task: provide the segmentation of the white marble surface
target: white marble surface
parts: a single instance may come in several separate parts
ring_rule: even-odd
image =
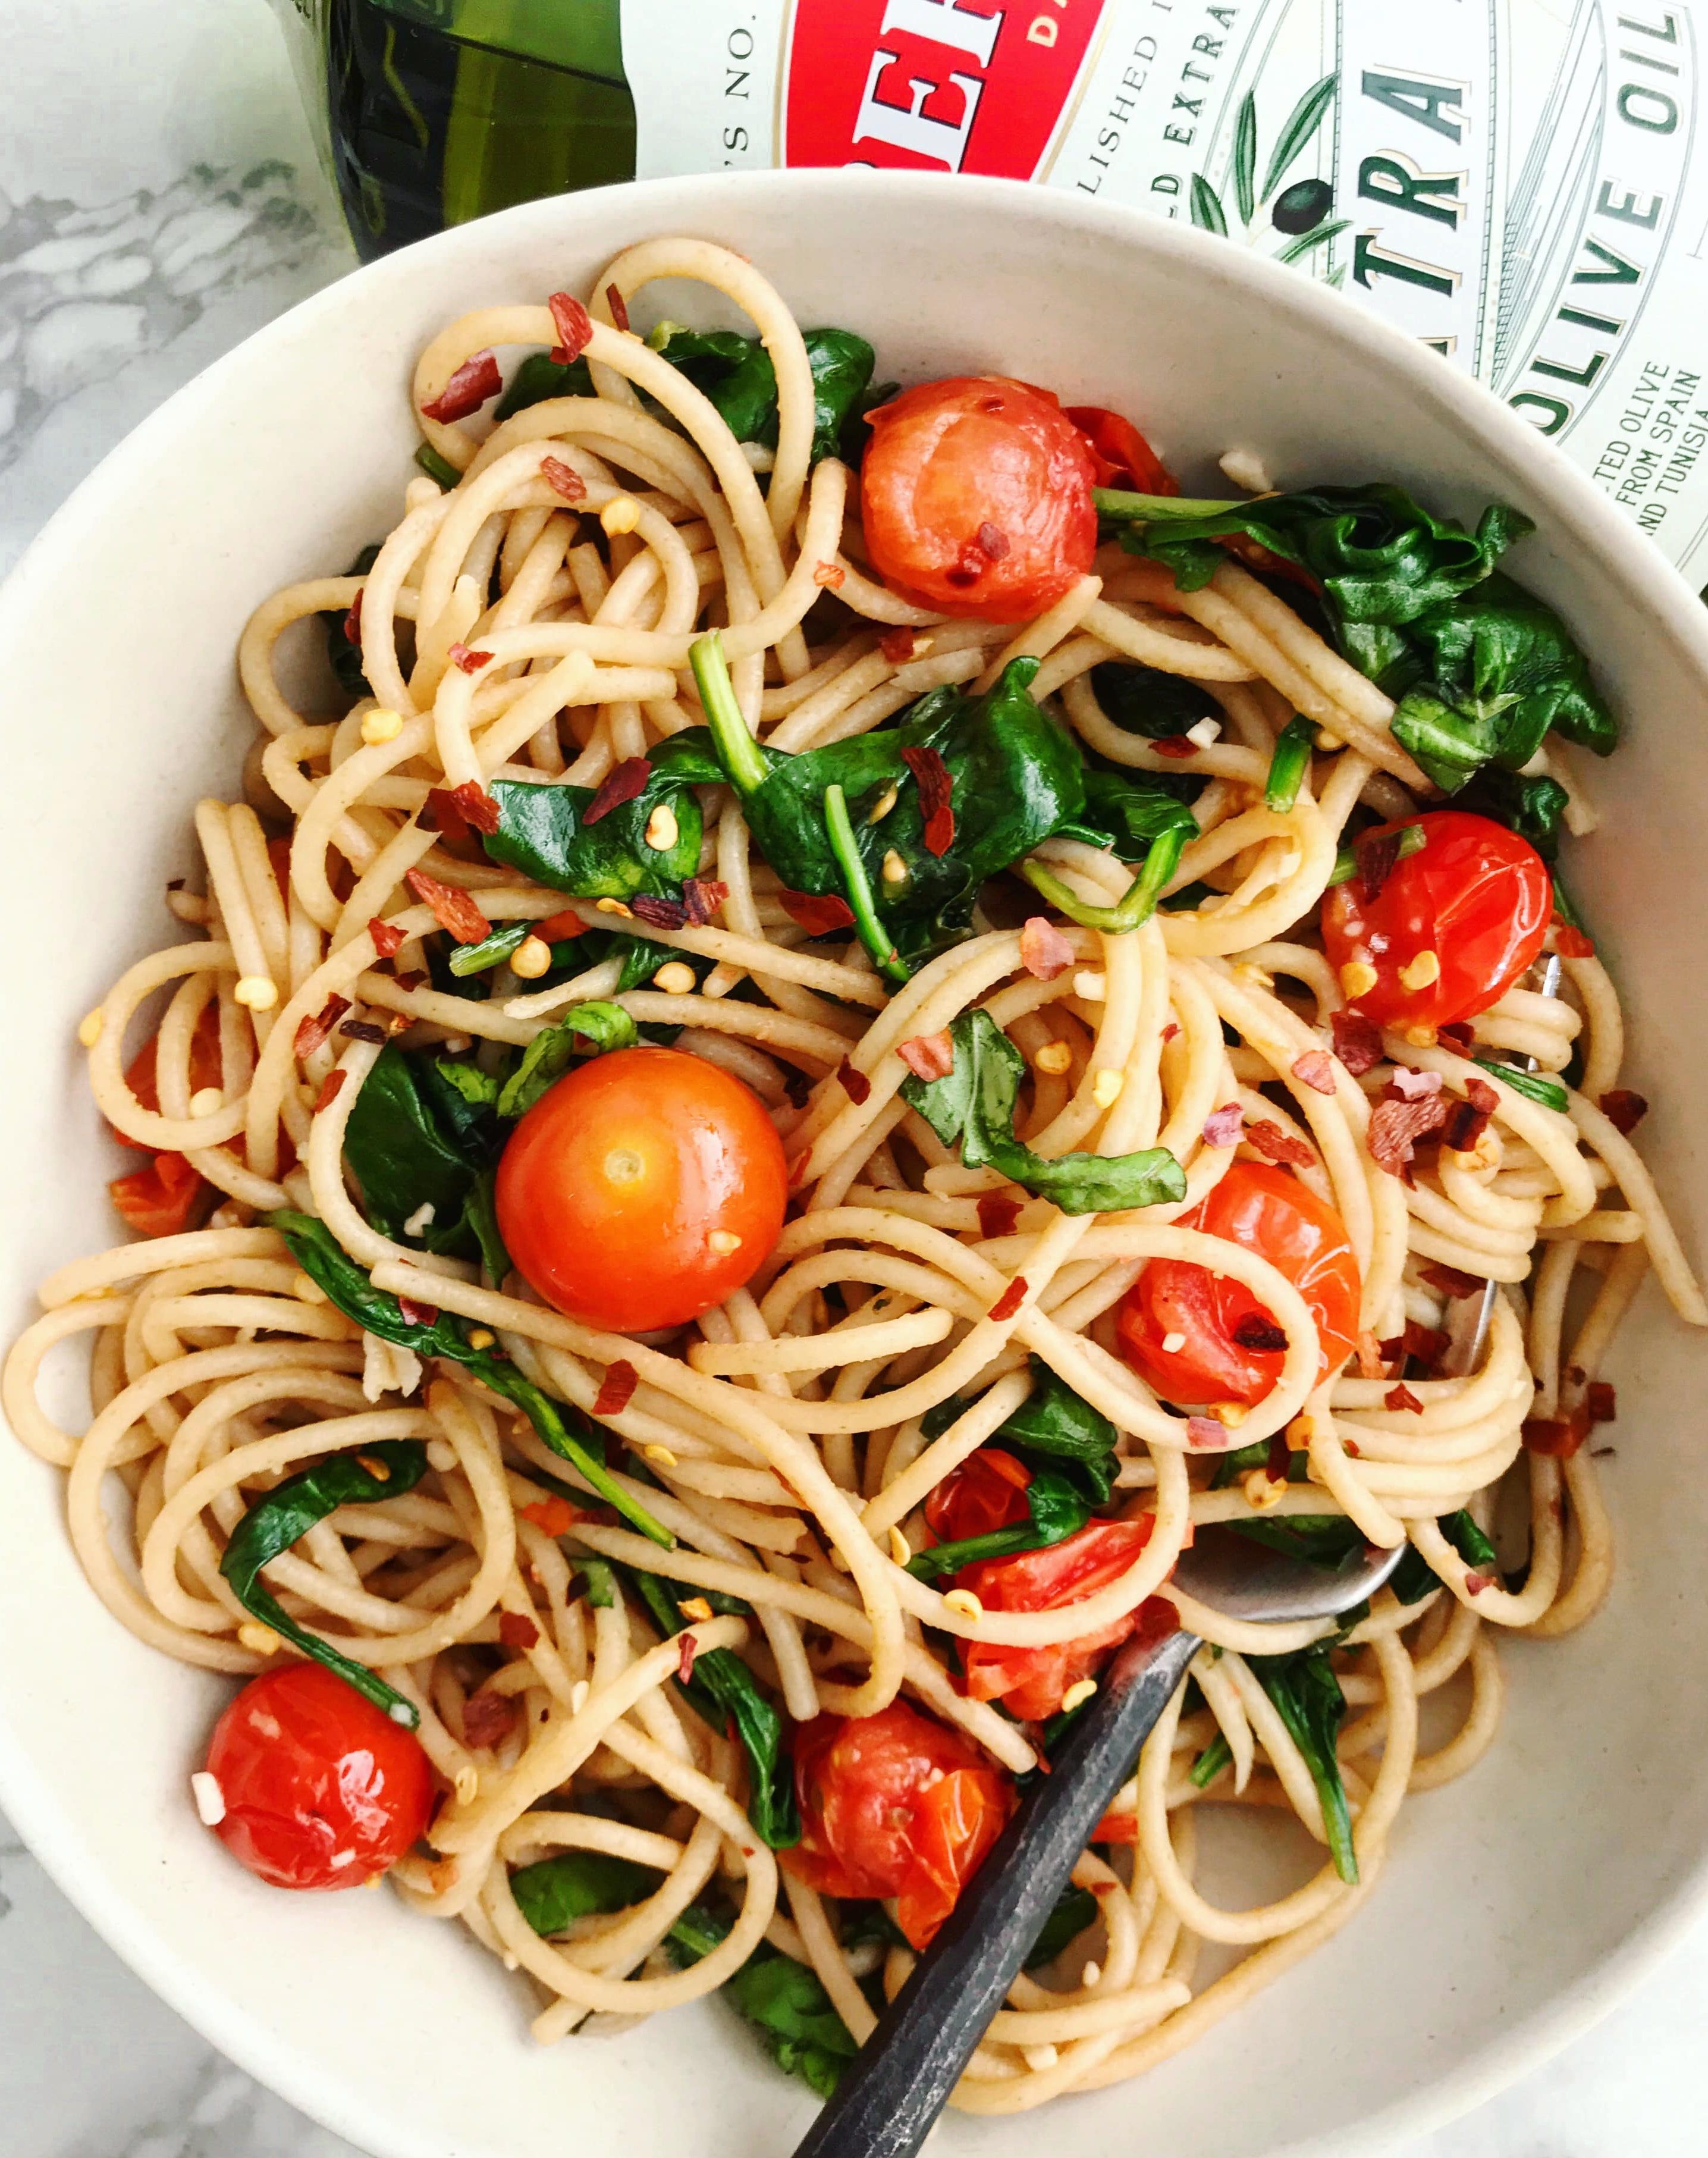
[[[0,98],[0,570],[7,567],[75,483],[130,427],[212,359],[353,261],[298,113],[281,44],[260,0],[0,0],[7,66]],[[232,2068],[132,1976],[65,1902],[0,1820],[0,2153],[6,2158],[364,2158]],[[1708,1994],[1708,1926],[1704,1927],[1612,2018],[1565,2056],[1468,2119],[1392,2158],[1687,2158],[1708,2148],[1697,2062]]]

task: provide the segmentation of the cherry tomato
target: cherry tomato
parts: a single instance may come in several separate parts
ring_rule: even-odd
[[[213,1732],[206,1767],[219,1785],[226,1810],[214,1831],[244,1866],[271,1885],[301,1891],[356,1887],[389,1868],[415,1844],[427,1826],[434,1783],[427,1756],[416,1739],[333,1673],[316,1664],[292,1664],[250,1681],[227,1707]]]
[[[1427,1030],[1474,1018],[1492,1005],[1535,963],[1553,909],[1552,880],[1540,857],[1523,838],[1487,818],[1449,808],[1378,828],[1380,834],[1414,828],[1423,834],[1423,846],[1396,861],[1373,897],[1359,875],[1329,890],[1322,906],[1323,936],[1329,959],[1342,976],[1352,1008],[1384,1026]],[[1348,969],[1375,970],[1375,981],[1356,989]],[[1367,860],[1370,840],[1360,842]]]
[[[675,1050],[645,1045],[594,1058],[563,1078],[522,1118],[500,1161],[496,1184],[497,1215],[506,1246],[525,1278],[553,1306],[578,1321],[616,1331],[644,1333],[688,1321],[720,1304],[749,1280],[770,1252],[782,1228],[788,1183],[781,1140],[761,1101],[741,1081],[699,1057]]]
[[[200,1012],[191,1040],[188,1079],[192,1094],[202,1089],[223,1085],[219,1005],[211,1000]],[[154,1114],[161,1114],[157,1073],[158,1032],[146,1041],[126,1071],[126,1082],[142,1107]],[[147,1142],[131,1138],[114,1128],[114,1135],[122,1145],[149,1154],[155,1150]]]
[[[886,582],[942,613],[1006,622],[1029,621],[1050,607],[1091,568],[1097,545],[1097,516],[1091,497],[1096,467],[1091,447],[1050,393],[1004,377],[965,377],[920,385],[869,416],[873,432],[862,467],[863,525],[871,560]]]
[[[998,1836],[1017,1802],[1011,1779],[965,1737],[898,1699],[875,1716],[856,1720],[822,1714],[795,1734],[795,1776],[802,1821],[802,1842],[780,1856],[784,1866],[821,1892],[860,1898],[896,1898],[896,1923],[916,1949],[926,1946]]]
[[[1279,1376],[1285,1350],[1262,1345],[1266,1330],[1279,1335],[1272,1317],[1241,1283],[1191,1262],[1153,1259],[1118,1308],[1117,1329],[1121,1353],[1163,1398],[1182,1407],[1229,1402],[1252,1405],[1266,1397]],[[1301,1292],[1316,1324],[1323,1350],[1321,1376],[1338,1368],[1356,1342],[1361,1284],[1357,1264],[1341,1217],[1288,1171],[1267,1164],[1235,1162],[1208,1198],[1178,1225],[1220,1236],[1264,1257]]]
[[[204,1180],[181,1153],[157,1154],[150,1165],[111,1181],[107,1188],[112,1205],[127,1226],[145,1237],[179,1234],[189,1227],[206,1200],[214,1196],[214,1187]]]
[[[1105,408],[1080,407],[1066,409],[1066,416],[1088,440],[1096,467],[1095,486],[1157,495],[1179,495],[1180,484],[1167,470],[1138,428],[1122,416]]]
[[[956,1586],[970,1591],[988,1611],[1040,1612],[1066,1608],[1109,1586],[1129,1569],[1148,1541],[1153,1517],[1147,1512],[1132,1521],[1093,1522],[1056,1544],[1012,1557],[980,1562],[960,1570]],[[1142,1606],[1104,1628],[1052,1645],[1033,1647],[963,1643],[963,1691],[974,1700],[1001,1700],[1010,1713],[1024,1721],[1042,1720],[1059,1711],[1066,1692],[1102,1666],[1107,1654],[1148,1620]],[[1173,1606],[1167,1606],[1167,1625],[1174,1624]]]
[[[926,1521],[940,1543],[957,1542],[990,1533],[1028,1519],[1029,1511],[1024,1495],[1032,1480],[1031,1471],[1014,1456],[999,1448],[984,1445],[933,1489],[926,1504]]]

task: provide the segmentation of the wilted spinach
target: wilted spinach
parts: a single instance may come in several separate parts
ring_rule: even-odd
[[[353,700],[369,696],[372,693],[363,669],[359,639],[353,639],[347,632],[351,611],[334,609],[323,612],[320,618],[324,626],[327,658],[339,685]],[[345,573],[348,576],[366,576],[377,560],[381,546],[377,543],[366,546],[359,552]],[[354,611],[359,619],[359,607]]]
[[[1247,1663],[1263,1686],[1311,1773],[1321,1806],[1330,1855],[1340,1878],[1355,1885],[1360,1877],[1348,1803],[1337,1750],[1339,1732],[1346,1711],[1344,1695],[1331,1665],[1328,1644],[1319,1644],[1282,1657],[1248,1657]]]
[[[1030,1551],[1060,1542],[1085,1526],[1090,1516],[1090,1503],[1083,1492],[1070,1478],[1050,1468],[1035,1469],[1024,1495],[1029,1511],[1028,1520],[976,1536],[942,1543],[915,1554],[907,1562],[907,1571],[916,1578],[928,1581],[983,1561]]]
[[[728,331],[698,332],[671,325],[656,348],[708,397],[739,441],[776,447],[779,425],[777,386],[772,362],[761,339]],[[802,333],[816,394],[812,462],[843,452],[852,421],[864,415],[876,360],[872,346],[854,332],[821,328]]]
[[[494,779],[488,789],[500,814],[498,831],[482,836],[488,856],[523,871],[536,881],[576,897],[630,900],[640,894],[673,899],[698,867],[704,826],[694,786],[724,777],[716,760],[697,745],[697,731],[654,744],[647,755],[648,776],[642,791],[588,823],[585,818],[596,791],[574,786]],[[661,807],[675,819],[676,835],[668,847],[655,849],[645,839],[648,821]]]
[[[771,2056],[786,2073],[798,2076],[822,2098],[833,2095],[845,2064],[859,2050],[813,1971],[763,1942],[721,1990],[738,2011],[756,2028]],[[683,1913],[666,1937],[673,1959],[684,1968],[710,1953],[728,1934],[728,1923],[695,1904]]]

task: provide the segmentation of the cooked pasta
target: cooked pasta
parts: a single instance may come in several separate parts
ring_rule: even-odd
[[[119,1622],[168,1656],[243,1679],[330,1645],[424,1748],[439,1805],[389,1878],[424,1915],[461,1922],[519,1980],[540,2041],[709,1995],[774,1952],[808,1967],[853,2051],[911,1967],[894,1894],[838,1895],[791,1840],[787,1733],[833,1734],[907,1703],[999,1817],[1049,1740],[1046,1704],[1002,1675],[1057,1670],[1056,1708],[1095,1687],[1093,1648],[1179,1613],[1208,1644],[1083,1858],[1052,1958],[1019,1980],[957,2089],[967,2110],[1005,2114],[1132,2076],[1179,2050],[1344,1925],[1376,1886],[1404,1801],[1473,1768],[1499,1729],[1502,1630],[1559,1635],[1594,1614],[1613,1563],[1592,1433],[1616,1329],[1649,1272],[1690,1324],[1708,1311],[1629,1129],[1618,995],[1586,935],[1543,911],[1560,994],[1514,982],[1466,1025],[1374,1025],[1318,922],[1325,893],[1358,876],[1372,909],[1410,862],[1368,841],[1439,800],[1375,681],[1321,633],[1317,604],[1249,546],[1195,581],[1112,528],[1047,607],[1005,620],[945,612],[885,580],[857,477],[824,443],[813,353],[758,270],[708,242],[658,240],[619,256],[588,303],[482,307],[436,337],[415,374],[427,467],[365,567],[305,577],[258,608],[238,658],[262,737],[240,798],[197,806],[204,877],[167,896],[187,936],[130,966],[82,1029],[99,1110],[149,1161],[119,1192],[147,1234],[55,1273],[4,1370],[5,1412],[23,1443],[65,1472],[69,1532],[91,1585]],[[591,1071],[640,1030],[756,1096],[787,1161],[788,1215],[771,1247],[691,1323],[625,1329],[555,1309],[472,1210],[462,1241],[427,1187],[379,1204],[372,1138],[415,1112],[390,1073],[433,1065],[473,1118],[493,1118],[520,1073]],[[755,840],[742,788],[693,764],[668,801],[646,794],[723,696],[774,763],[890,731],[924,700],[1025,699],[1029,698],[1100,775],[1188,821],[1135,906],[1145,851],[1060,829],[969,899],[951,932],[886,953],[859,905],[799,891]],[[1121,1562],[1071,1602],[979,1594],[1003,1557],[1063,1543],[1012,1514],[952,1582],[927,1560],[973,1463],[1035,1495],[1052,1459],[1023,1435],[1046,1394],[1107,1438],[1101,1498],[1077,1497],[1076,1536],[1125,1524]],[[1182,1546],[1209,1522],[1413,1550],[1409,1603],[1387,1588],[1349,1628],[1238,1624],[1170,1592]],[[716,379],[628,328],[628,306],[656,279],[694,280],[751,318],[775,379],[768,438],[739,441]],[[545,789],[580,804],[579,842],[638,798],[668,886],[569,890],[520,866],[496,818]],[[1238,1177],[1282,1179],[1344,1238],[1344,1337],[1260,1240],[1216,1232],[1207,1202]],[[1185,1333],[1127,1353],[1141,1296],[1184,1277],[1240,1300],[1236,1355],[1263,1360],[1255,1390],[1173,1394],[1156,1376]],[[1258,1839],[1291,1818],[1322,1852],[1290,1893],[1253,1910],[1220,1908],[1195,1880],[1199,1809],[1235,1807]],[[908,765],[933,860],[1004,813],[929,751]],[[274,661],[326,617],[360,694],[334,717],[297,710]],[[472,428],[499,347],[544,347],[589,376]],[[62,1431],[37,1401],[44,1359],[75,1336],[90,1345],[91,1420]],[[932,1101],[978,1045],[1012,1097],[1012,1129]],[[1285,1692],[1303,1671],[1345,1706],[1324,1760]],[[1085,1205],[1086,1161],[1150,1163],[1156,1182]],[[1205,717],[1135,730],[1112,692],[1128,681]],[[1526,767],[1561,782],[1574,830],[1594,815],[1551,741]],[[829,2055],[756,2013],[784,2057],[827,2086]],[[775,1789],[761,1794],[751,1713],[785,1735]],[[1419,1706],[1449,1691],[1453,1734],[1420,1753]],[[283,1533],[267,1501],[307,1474],[302,1521]],[[1200,1944],[1242,1953],[1200,1983]],[[204,1775],[204,1819],[235,1802]]]

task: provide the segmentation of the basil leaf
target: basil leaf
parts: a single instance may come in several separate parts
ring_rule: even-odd
[[[674,898],[699,865],[703,818],[689,778],[663,756],[667,745],[659,745],[648,755],[649,775],[642,792],[588,825],[584,821],[594,789],[494,778],[487,790],[498,808],[499,829],[482,837],[486,853],[495,861],[522,870],[535,881],[577,897],[630,899],[639,894]],[[677,838],[668,848],[655,850],[644,839],[648,823],[658,808],[667,808],[676,820]],[[710,776],[722,777],[715,765]]]
[[[959,1143],[967,1167],[991,1166],[1028,1190],[1049,1199],[1069,1214],[1120,1211],[1179,1201],[1185,1196],[1185,1174],[1172,1154],[1161,1148],[1112,1158],[1076,1153],[1046,1161],[1014,1137],[1014,1109],[1025,1066],[1020,1055],[982,1007],[958,1016],[950,1029],[955,1062],[947,1077],[927,1082],[911,1075],[901,1090],[947,1146]]]
[[[519,411],[548,399],[563,396],[591,396],[595,394],[590,368],[585,358],[565,364],[551,360],[549,349],[539,349],[526,355],[519,364],[494,410],[494,423],[500,423]]]
[[[1569,1111],[1569,1099],[1566,1088],[1557,1080],[1545,1072],[1527,1071],[1520,1067],[1480,1056],[1472,1060],[1482,1069],[1532,1101],[1563,1114]]]
[[[512,1872],[508,1885],[519,1910],[534,1933],[544,1936],[563,1933],[583,1916],[621,1911],[642,1901],[657,1888],[660,1877],[656,1871],[617,1856],[592,1850],[572,1849]]]
[[[415,1489],[427,1469],[426,1447],[419,1440],[374,1441],[349,1453],[333,1455],[317,1467],[290,1476],[252,1504],[230,1536],[219,1570],[241,1604],[252,1616],[346,1682],[394,1721],[414,1730],[421,1720],[415,1707],[374,1672],[292,1618],[260,1580],[261,1571],[343,1504],[379,1503]]]
[[[1344,1693],[1329,1659],[1328,1646],[1320,1644],[1287,1656],[1246,1658],[1310,1770],[1321,1805],[1330,1855],[1341,1880],[1355,1885],[1360,1877],[1348,1804],[1337,1751],[1338,1735],[1347,1710]]]
[[[619,1004],[594,1001],[570,1008],[559,1024],[544,1030],[524,1049],[520,1063],[498,1097],[498,1113],[507,1119],[519,1118],[540,1099],[574,1063],[591,1055],[635,1045],[640,1036],[634,1020]],[[578,1042],[591,1043],[591,1051],[578,1046]]]

